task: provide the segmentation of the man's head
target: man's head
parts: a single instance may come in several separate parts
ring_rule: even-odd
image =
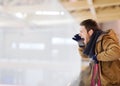
[[[99,30],[98,24],[96,23],[97,22],[91,19],[89,19],[82,21],[80,24],[80,34],[79,34],[83,39],[84,37],[84,43],[87,44],[89,42],[90,38],[95,31]]]

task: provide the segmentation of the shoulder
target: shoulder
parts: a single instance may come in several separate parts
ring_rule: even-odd
[[[107,32],[105,32],[99,36],[98,40],[97,41],[97,45],[102,46],[103,46],[103,49],[107,49],[109,47],[110,48],[114,46],[119,46],[119,42],[117,37],[115,33],[111,31]]]
[[[99,37],[97,41],[101,41],[105,40],[110,41],[114,41],[118,43],[119,43],[119,41],[115,32],[111,29],[108,30],[102,33]]]

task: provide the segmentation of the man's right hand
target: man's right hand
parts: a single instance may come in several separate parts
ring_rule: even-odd
[[[78,34],[74,35],[74,37],[72,39],[78,42],[79,41],[82,39],[79,35],[80,34]]]
[[[75,37],[71,38],[76,41],[77,42],[78,42],[79,47],[84,47],[85,46],[84,43],[84,39],[79,36],[79,34],[77,34],[73,36]]]

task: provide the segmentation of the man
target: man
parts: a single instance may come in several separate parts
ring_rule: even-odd
[[[90,64],[86,69],[81,72],[79,82],[79,86],[95,86],[97,83],[97,86],[120,86],[120,59],[119,61],[120,55],[120,48],[118,40],[115,33],[114,34],[113,30],[109,30],[106,32],[101,31],[98,26],[96,22],[95,21],[91,19],[89,19],[82,21],[80,24],[80,33],[76,35],[75,35],[73,39],[78,42],[79,46],[79,51],[82,58],[89,58],[91,59]],[[85,42],[84,43],[84,47],[83,44],[81,46],[81,41]]]

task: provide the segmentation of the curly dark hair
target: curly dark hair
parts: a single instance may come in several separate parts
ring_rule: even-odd
[[[92,29],[94,31],[100,30],[98,25],[96,21],[92,19],[88,19],[83,21],[79,24],[82,26],[85,26],[86,30],[88,31]]]

